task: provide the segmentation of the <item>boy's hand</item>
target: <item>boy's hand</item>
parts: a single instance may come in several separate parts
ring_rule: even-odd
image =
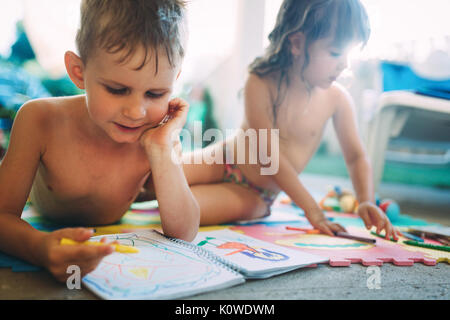
[[[150,129],[143,133],[140,140],[141,144],[146,150],[149,153],[156,148],[169,149],[173,148],[173,146],[179,143],[179,138],[175,139],[172,136],[176,130],[181,130],[183,127],[186,121],[189,108],[189,104],[181,98],[176,98],[169,101],[169,110],[165,120],[162,124],[155,128]]]
[[[52,232],[44,236],[44,240],[39,247],[39,254],[43,259],[42,263],[53,275],[58,281],[65,282],[70,275],[67,272],[67,268],[71,265],[77,265],[81,271],[81,277],[93,271],[104,257],[114,251],[113,247],[105,244],[104,246],[74,245],[61,245],[59,241],[63,238],[68,238],[80,242],[88,240],[93,234],[92,230],[81,228],[67,228]]]
[[[390,239],[392,236],[396,241],[398,238],[394,228],[385,213],[373,203],[367,201],[360,204],[357,211],[358,215],[362,218],[367,229],[371,229],[373,225],[376,227],[376,231],[379,235],[384,228],[385,229],[386,239]]]
[[[320,208],[317,208],[304,213],[306,217],[313,227],[330,236],[334,236],[334,232],[346,232],[346,229],[342,226],[340,224],[334,223],[328,220]]]

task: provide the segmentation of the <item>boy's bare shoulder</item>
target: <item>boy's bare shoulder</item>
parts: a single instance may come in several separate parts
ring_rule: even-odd
[[[71,113],[79,106],[81,97],[77,96],[75,97],[64,97],[44,98],[27,101],[18,111],[17,119],[24,121],[29,121],[33,122],[37,125],[42,124],[42,129],[51,128],[53,123],[58,123]]]

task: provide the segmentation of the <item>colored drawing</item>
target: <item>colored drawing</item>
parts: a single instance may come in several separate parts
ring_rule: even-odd
[[[279,244],[283,244],[296,246],[301,248],[324,249],[342,250],[353,249],[369,249],[375,246],[374,245],[342,238],[334,238],[324,235],[302,235],[299,241],[295,239],[293,243],[289,244],[289,240],[285,239],[276,242]]]
[[[372,265],[381,265],[385,262],[390,262],[396,265],[405,266],[409,266],[414,264],[414,262],[421,262],[427,265],[435,265],[438,261],[434,258],[417,249],[411,251],[411,248],[405,249],[402,245],[381,239],[377,240],[376,245],[361,242],[353,240],[321,235],[308,234],[287,230],[282,226],[273,226],[256,225],[252,226],[234,226],[229,228],[234,231],[240,231],[249,236],[269,242],[305,252],[329,257],[329,264],[332,266],[348,266],[352,263],[360,263],[367,266]],[[363,228],[351,227],[347,227],[349,233],[365,237],[370,237],[370,233]]]
[[[234,242],[227,242],[223,244],[216,247],[219,249],[238,249],[235,251],[233,251],[226,254],[224,255],[227,256],[232,255],[238,253],[242,253],[246,251],[246,250],[252,253],[254,253],[258,251],[242,243]]]
[[[210,285],[228,278],[233,279],[235,274],[209,261],[206,257],[196,254],[192,249],[172,243],[161,236],[153,233],[146,235],[141,233],[138,237],[136,234],[128,234],[109,236],[108,241],[118,240],[120,244],[138,246],[141,252],[133,254],[114,253],[104,258],[98,268],[83,278],[83,283],[104,299],[158,299],[173,298],[185,295],[187,291],[203,289],[206,284]]]
[[[289,259],[290,258],[286,255],[281,253],[268,250],[268,249],[261,248],[258,250],[253,252],[243,251],[242,253],[247,256],[250,257],[264,260],[273,261],[281,261]]]
[[[241,242],[227,241],[220,243],[220,239],[212,237],[205,237],[205,239],[196,244],[201,247],[209,244],[213,246],[218,249],[227,249],[225,250],[233,249],[237,250],[226,253],[225,256],[229,256],[234,255],[240,253],[249,257],[259,259],[273,261],[280,261],[289,259],[289,257],[281,253],[276,252],[263,248],[259,248],[257,249],[246,244]],[[219,244],[213,243],[219,241]]]

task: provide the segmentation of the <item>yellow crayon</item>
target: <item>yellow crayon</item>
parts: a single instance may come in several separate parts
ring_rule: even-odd
[[[78,242],[71,239],[66,238],[62,238],[60,242],[61,245],[97,245],[95,246],[104,245],[108,245],[113,246],[116,252],[125,253],[138,253],[139,249],[135,247],[125,245],[115,244],[109,244],[100,242],[92,241]]]

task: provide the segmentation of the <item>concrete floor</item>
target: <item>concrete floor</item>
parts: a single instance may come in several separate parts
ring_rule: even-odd
[[[358,264],[353,264],[349,267],[331,267],[327,265],[320,265],[316,268],[305,268],[267,279],[247,281],[246,283],[230,288],[189,297],[188,300],[240,300],[331,299],[385,299],[389,300],[402,299],[411,299],[448,300],[450,296],[450,265],[446,263],[440,263],[435,266],[427,266],[417,263],[409,267],[398,267],[389,263],[384,263],[379,269],[380,278],[379,289],[373,288],[368,280],[373,273],[367,274],[368,268]],[[74,290],[69,290],[64,285],[57,282],[46,271],[36,272],[15,273],[8,269],[2,268],[0,272],[0,299],[97,299],[88,289]],[[392,198],[400,204],[403,213],[410,214],[415,217],[450,226],[450,190],[438,190],[416,187],[397,185],[381,185],[380,196]],[[310,190],[317,194],[324,194],[328,185],[339,185],[345,187],[351,185],[345,179],[305,175],[300,178]]]

